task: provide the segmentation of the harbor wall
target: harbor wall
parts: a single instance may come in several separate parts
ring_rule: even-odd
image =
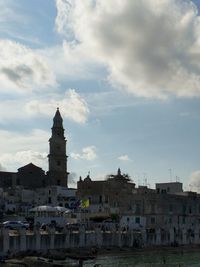
[[[58,232],[54,228],[50,228],[45,231],[42,231],[38,229],[31,231],[23,229],[19,231],[4,229],[0,229],[0,250],[4,255],[8,253],[15,253],[29,250],[34,251],[44,251],[56,249],[81,248],[90,248],[94,247],[99,248],[108,248],[117,247],[121,248],[130,247],[164,246],[177,245],[187,245],[192,244],[196,245],[200,244],[200,234],[198,229],[192,232],[184,229],[177,231],[174,229],[170,229],[167,231],[162,229],[158,229],[154,231],[150,230],[136,231],[103,231],[99,228],[92,230],[78,229],[80,230],[64,229]]]

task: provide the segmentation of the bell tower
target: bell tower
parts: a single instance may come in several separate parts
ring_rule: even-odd
[[[49,165],[49,171],[47,172],[48,178],[48,184],[51,185],[55,185],[60,186],[67,187],[68,183],[67,161],[66,150],[66,142],[67,142],[64,135],[63,120],[60,113],[59,108],[57,108],[57,110],[53,119],[52,134],[51,138],[49,140],[49,147],[50,149],[48,157]]]

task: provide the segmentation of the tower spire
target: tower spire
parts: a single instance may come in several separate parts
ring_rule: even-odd
[[[63,127],[63,120],[60,113],[58,106],[55,114],[55,115],[53,119],[53,127]]]

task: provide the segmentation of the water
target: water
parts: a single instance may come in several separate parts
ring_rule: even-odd
[[[96,264],[101,264],[102,267],[159,267],[200,267],[200,249],[193,251],[172,251],[172,252],[161,250],[163,251],[143,252],[127,252],[111,253],[103,255],[99,255],[95,260],[86,262],[84,263],[84,267],[92,267]]]

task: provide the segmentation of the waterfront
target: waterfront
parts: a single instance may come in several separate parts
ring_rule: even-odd
[[[102,267],[133,267],[131,266],[138,267],[159,267],[163,266],[168,267],[200,267],[200,249],[195,249],[195,251],[180,250],[174,251],[170,251],[160,250],[158,251],[132,252],[123,253],[125,252],[117,253],[111,253],[104,255],[100,255],[93,261],[89,261],[83,265],[86,267],[92,267],[96,264],[101,264]]]

